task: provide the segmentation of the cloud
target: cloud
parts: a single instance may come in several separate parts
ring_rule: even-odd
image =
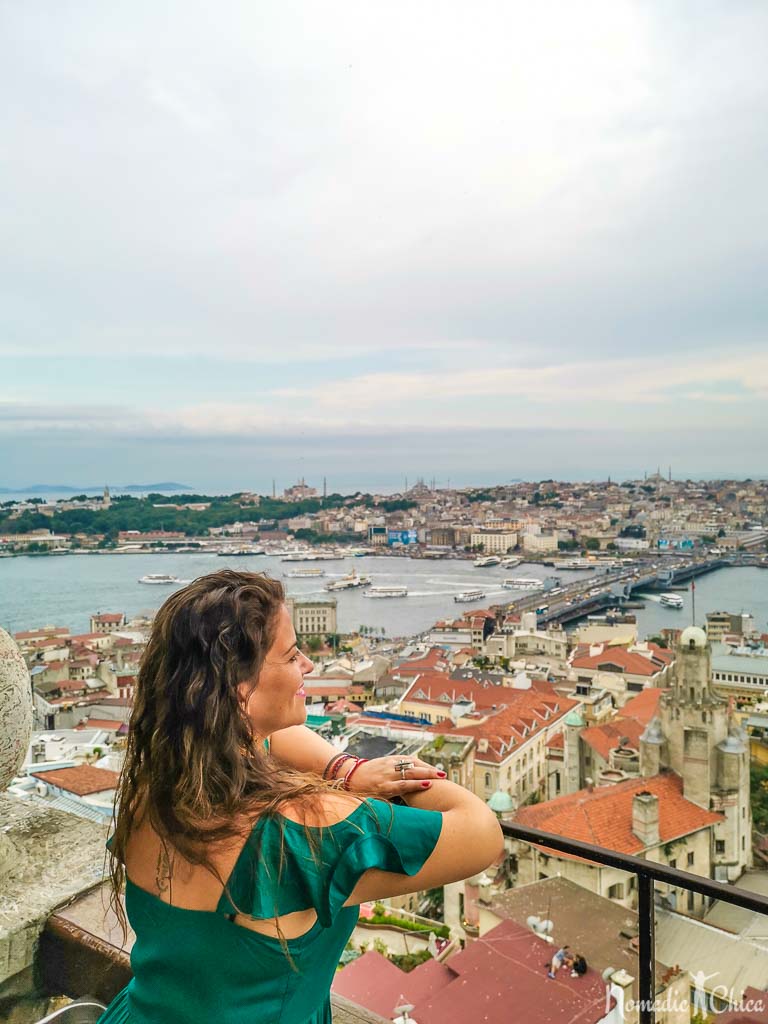
[[[698,424],[704,429],[727,429],[727,422],[718,422],[719,408],[738,406],[740,423],[762,423],[763,402],[768,396],[768,355],[748,352],[694,359],[679,356],[666,361],[662,372],[652,373],[642,358],[560,364],[543,367],[471,367],[435,372],[371,372],[337,382],[301,386],[264,388],[249,402],[211,399],[170,408],[163,405],[75,405],[0,402],[0,432],[25,434],[49,431],[85,434],[97,428],[103,437],[188,439],[266,437],[274,436],[319,438],[364,432],[368,435],[426,433],[441,425],[446,437],[458,432],[498,429],[598,429],[607,422],[645,429],[651,417],[657,429],[677,430],[683,409],[688,427]]]

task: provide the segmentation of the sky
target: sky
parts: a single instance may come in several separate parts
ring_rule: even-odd
[[[0,2],[0,486],[180,481],[198,490],[281,489],[302,476],[331,490],[396,490],[419,476],[456,487],[528,478],[624,479],[671,465],[676,477],[762,476],[768,435],[768,6],[761,0],[580,0],[436,2],[174,0],[105,4],[99,0]]]

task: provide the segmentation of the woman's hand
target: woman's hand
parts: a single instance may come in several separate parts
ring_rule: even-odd
[[[387,799],[411,793],[422,792],[426,789],[433,779],[446,779],[446,773],[413,756],[388,756],[372,759],[360,764],[352,776],[349,788],[351,792],[363,792]],[[355,763],[350,761],[350,768],[343,764],[339,774],[345,776]],[[406,764],[414,766],[401,770],[400,764]]]

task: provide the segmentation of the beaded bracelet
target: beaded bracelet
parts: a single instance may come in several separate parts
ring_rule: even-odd
[[[346,756],[344,753],[339,753],[333,755],[327,763],[322,773],[322,778],[327,779],[329,770],[335,761]]]
[[[343,784],[342,788],[346,791],[350,791],[350,781],[355,771],[359,768],[361,764],[365,763],[370,759],[364,758],[358,758],[353,766],[343,779]]]

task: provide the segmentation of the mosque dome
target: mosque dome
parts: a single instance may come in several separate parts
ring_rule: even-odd
[[[508,793],[500,789],[491,796],[487,803],[490,809],[499,814],[506,814],[514,811],[515,807],[514,801]]]
[[[694,626],[689,626],[682,631],[680,638],[680,647],[685,649],[694,648],[704,649],[707,644],[707,636],[702,628]]]

